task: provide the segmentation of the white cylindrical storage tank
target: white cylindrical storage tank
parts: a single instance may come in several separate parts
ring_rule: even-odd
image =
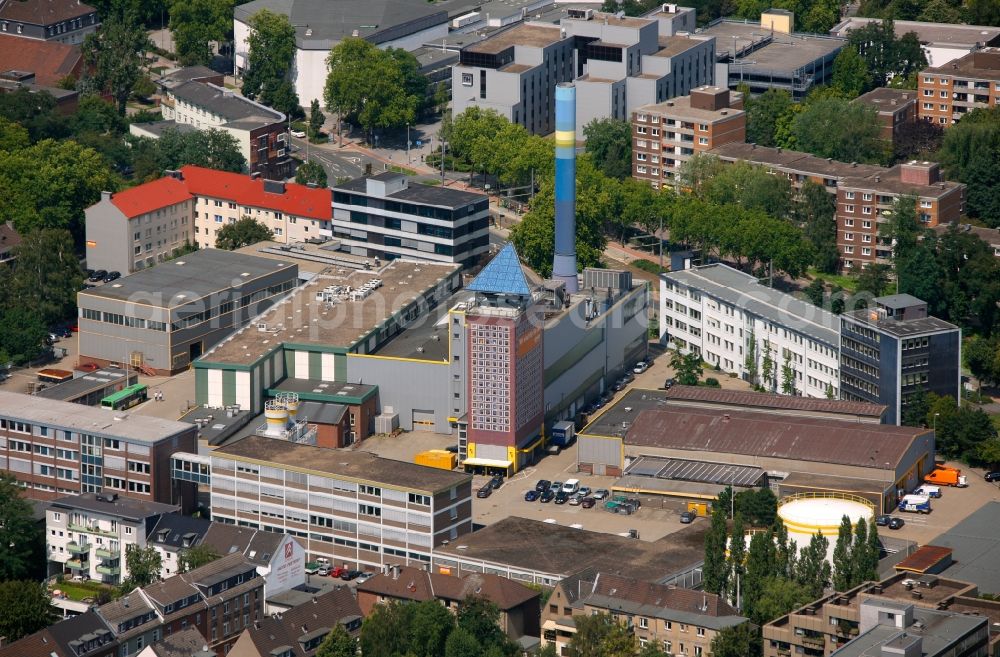
[[[788,531],[789,539],[795,541],[799,550],[808,545],[813,536],[820,532],[828,541],[827,560],[832,562],[832,554],[836,544],[843,516],[848,516],[853,526],[863,517],[870,526],[874,519],[874,505],[869,501],[858,496],[827,494],[803,493],[787,497],[779,502],[778,513]]]
[[[265,403],[266,434],[270,436],[281,436],[286,429],[288,418],[288,412],[283,405],[272,400]]]

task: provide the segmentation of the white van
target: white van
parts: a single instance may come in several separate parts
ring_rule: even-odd
[[[569,495],[575,494],[579,489],[580,485],[580,481],[577,479],[569,479],[564,483],[562,487],[561,492],[565,493]]]

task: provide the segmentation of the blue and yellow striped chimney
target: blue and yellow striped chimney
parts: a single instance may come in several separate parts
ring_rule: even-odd
[[[576,91],[573,83],[560,83],[555,89],[555,114],[556,118],[555,147],[555,235],[553,270],[552,278],[564,281],[568,292],[578,292],[578,286],[575,244],[575,228],[576,128]]]

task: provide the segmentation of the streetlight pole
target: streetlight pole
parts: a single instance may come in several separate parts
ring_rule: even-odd
[[[406,125],[407,155],[407,164],[410,164],[411,161],[410,156],[410,125],[408,122]]]

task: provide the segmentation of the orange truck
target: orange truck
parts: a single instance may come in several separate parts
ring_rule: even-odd
[[[924,479],[925,483],[937,485],[960,487],[964,487],[968,486],[966,476],[961,474],[961,469],[941,465],[937,465],[934,470],[927,474]]]

